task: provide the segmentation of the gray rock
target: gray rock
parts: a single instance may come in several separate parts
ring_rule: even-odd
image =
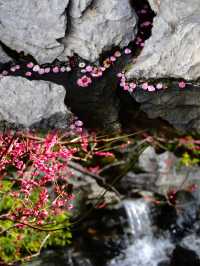
[[[114,46],[118,45],[121,47],[125,46],[135,38],[137,17],[128,0],[121,1],[121,0],[96,0],[91,3],[91,1],[78,1],[74,0],[72,3],[72,8],[70,14],[70,27],[67,35],[63,41],[65,48],[65,52],[60,58],[73,55],[73,53],[77,53],[81,57],[90,61],[96,61],[102,52],[110,49]]]
[[[164,194],[171,189],[176,189],[180,190],[182,189],[186,189],[190,186],[195,184],[195,185],[199,186],[200,184],[199,178],[200,174],[200,168],[197,166],[190,166],[186,167],[180,163],[180,159],[175,157],[171,152],[166,152],[157,156],[158,164],[158,178],[156,182],[156,186],[158,187],[159,192]]]
[[[85,207],[88,203],[92,203],[95,206],[97,203],[101,194],[102,195],[104,196],[101,197],[101,201],[105,201],[107,205],[117,203],[119,202],[119,198],[115,193],[111,191],[107,191],[104,195],[102,194],[105,192],[105,188],[99,185],[98,186],[97,180],[100,181],[100,176],[87,172],[82,166],[76,163],[70,161],[69,166],[73,176],[70,180],[71,181],[69,182],[73,184],[74,194],[76,195],[74,205],[75,205],[77,210]]]
[[[132,95],[137,102],[141,103],[141,110],[147,113],[148,117],[152,119],[159,117],[167,121],[175,127],[180,130],[187,131],[191,130],[200,131],[200,98],[199,87],[193,87],[188,85],[188,89],[185,89],[181,91],[178,87],[176,82],[172,82],[168,89],[155,93],[147,93],[140,89],[139,89],[134,93]]]
[[[0,40],[9,47],[19,52],[23,51],[27,54],[30,54],[36,58],[39,63],[51,62],[62,53],[64,48],[62,44],[56,40],[64,37],[65,35],[67,20],[65,9],[67,8],[69,0],[58,1],[56,0],[44,0],[40,1],[36,0],[29,0],[25,1],[21,0],[10,0],[8,1],[0,0]]]
[[[152,36],[146,41],[145,46],[141,54],[138,58],[136,63],[131,66],[127,72],[127,76],[129,79],[142,77],[147,78],[172,77],[179,78],[181,77],[188,80],[194,80],[200,77],[200,48],[199,44],[200,34],[200,9],[199,0],[150,0],[150,4],[152,5],[152,9],[157,13],[153,23]]]
[[[74,18],[78,18],[82,16],[82,14],[92,2],[94,0],[72,0],[71,3],[70,12],[70,16]]]
[[[8,62],[12,60],[4,51],[0,45],[0,65],[2,63],[3,64]]]
[[[24,78],[18,77],[3,77],[0,81],[0,122],[5,121],[20,127],[25,128],[36,127],[49,129],[50,128],[64,128],[68,127],[68,120],[71,114],[67,109],[64,104],[65,93],[65,89],[61,86],[49,82],[43,81],[30,81]]]
[[[149,146],[149,147],[145,149],[143,153],[140,155],[139,160],[139,167],[143,170],[148,173],[155,172],[157,168],[157,164],[156,157],[155,149],[153,147]]]
[[[118,45],[122,47],[126,45],[135,37],[137,17],[128,0],[120,1],[122,0],[71,0],[73,1],[66,0],[59,2],[56,0],[45,0],[41,1],[33,0],[29,0],[25,2],[22,0],[10,0],[8,1],[0,0],[0,16],[1,20],[0,27],[0,40],[10,48],[19,52],[23,52],[26,54],[30,54],[40,63],[51,62],[57,58],[66,61],[66,56],[72,55],[76,53],[86,60],[95,61],[103,51],[108,50],[114,46]],[[67,12],[69,15],[67,18]]]
[[[128,193],[131,193],[131,190],[145,190],[154,192],[159,193],[165,195],[171,189],[175,189],[179,190],[186,189],[190,186],[196,184],[198,187],[200,184],[199,175],[200,177],[200,167],[196,166],[184,166],[180,161],[181,159],[176,157],[173,153],[167,151],[161,154],[156,154],[156,153],[153,147],[147,147],[139,157],[139,162],[143,162],[144,167],[140,168],[145,172],[137,174],[131,171],[127,175],[123,177],[119,184],[119,188]],[[154,162],[154,171],[150,172],[148,167],[150,160]]]

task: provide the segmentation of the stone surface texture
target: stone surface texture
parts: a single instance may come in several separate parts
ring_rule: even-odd
[[[145,46],[141,54],[138,58],[136,64],[132,65],[127,72],[128,79],[145,77],[146,79],[151,78],[169,77],[182,78],[188,80],[195,80],[200,77],[200,47],[199,43],[200,35],[200,5],[199,0],[150,0],[151,7],[157,13],[153,23],[152,36],[145,42]]]
[[[8,1],[0,0],[0,16],[1,20],[0,27],[0,40],[11,49],[31,55],[40,63],[44,63],[51,62],[57,58],[66,61],[68,56],[76,53],[83,58],[92,61],[97,60],[102,52],[110,49],[114,46],[118,45],[122,47],[127,45],[135,37],[137,17],[133,9],[130,4],[129,0],[71,0],[73,1],[65,0],[61,1],[55,0],[45,0],[41,1],[35,0],[10,0]]]
[[[119,187],[126,191],[130,191],[135,189],[151,191],[165,195],[168,191],[172,189],[176,189],[180,190],[182,189],[186,189],[192,185],[196,184],[198,187],[200,184],[199,178],[200,174],[200,167],[196,166],[185,166],[180,162],[180,158],[178,158],[172,153],[168,151],[157,155],[153,147],[147,147],[139,157],[139,165],[143,173],[137,174],[131,171],[120,181]],[[152,167],[149,167],[150,162],[153,162],[154,171],[152,171]]]
[[[72,172],[73,177],[70,181],[73,185],[74,194],[76,195],[74,203],[77,207],[81,208],[80,204],[83,204],[83,209],[87,204],[91,203],[95,205],[97,202],[100,195],[102,195],[105,190],[105,188],[97,183],[97,179],[99,179],[100,181],[99,176],[96,176],[95,178],[95,174],[87,173],[87,170],[77,163],[71,162],[69,164],[70,171]],[[102,197],[102,201],[105,201],[107,205],[108,204],[114,204],[119,202],[119,197],[112,191],[107,191],[107,193]]]
[[[65,93],[65,89],[61,86],[49,82],[43,81],[30,81],[24,78],[18,77],[3,77],[0,81],[0,122],[3,121],[13,124],[17,126],[26,128],[33,127],[46,128],[48,129],[52,127],[55,128],[65,128],[69,125],[67,123],[71,113],[67,109],[64,104]]]
[[[10,0],[8,1],[0,0],[0,40],[10,48],[19,52],[23,51],[26,54],[31,54],[40,63],[50,62],[60,55],[64,49],[63,45],[56,40],[64,38],[67,24],[67,16],[65,10],[67,8],[69,0],[64,0],[60,1],[56,0],[44,0],[40,1],[36,0],[29,0],[25,1],[21,0]]]
[[[74,18],[78,18],[82,16],[83,14],[83,13],[93,1],[94,0],[72,0],[71,3],[70,12],[70,16]]]
[[[83,58],[93,62],[97,60],[102,52],[110,49],[113,47],[118,45],[122,47],[127,45],[130,41],[134,39],[136,32],[137,17],[133,9],[130,4],[129,0],[95,0],[91,1],[89,0],[81,1],[74,0],[70,9],[70,24],[69,31],[63,41],[65,47],[65,51],[61,58],[65,55],[70,56],[76,53]]]
[[[167,89],[156,93],[145,93],[142,89],[138,89],[136,92],[132,93],[133,98],[138,102],[141,103],[141,110],[147,113],[148,117],[152,119],[159,117],[167,121],[172,125],[179,130],[186,131],[194,130],[199,133],[200,127],[200,98],[199,87],[190,86],[188,85],[186,89],[179,90],[177,82],[172,82],[171,86]]]
[[[0,64],[3,64],[8,62],[12,60],[4,51],[0,45]]]

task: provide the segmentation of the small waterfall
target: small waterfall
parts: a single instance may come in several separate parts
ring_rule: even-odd
[[[126,200],[123,202],[128,218],[129,225],[131,230],[131,233],[136,239],[145,235],[152,235],[152,230],[150,218],[149,213],[149,204],[142,199],[137,199],[139,200]]]
[[[143,199],[137,199],[135,200],[124,200],[123,205],[127,214],[130,230],[130,232],[133,237],[133,243],[124,251],[124,255],[118,257],[110,261],[109,266],[158,266],[162,262],[168,260],[169,256],[171,253],[174,247],[169,238],[162,237],[156,238],[152,229],[151,217],[150,212],[150,204]]]

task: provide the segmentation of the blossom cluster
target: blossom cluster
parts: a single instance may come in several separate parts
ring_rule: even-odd
[[[59,144],[58,134],[55,132],[48,133],[42,141],[38,139],[33,134],[25,138],[22,133],[14,134],[10,133],[0,134],[0,154],[1,158],[0,165],[1,180],[7,178],[15,183],[16,189],[9,194],[16,199],[16,208],[8,215],[12,219],[23,223],[30,222],[35,222],[41,225],[49,215],[60,212],[63,209],[68,210],[72,208],[71,201],[74,196],[70,193],[67,192],[68,185],[68,179],[71,175],[68,164],[76,150],[76,148],[68,148],[65,146]],[[15,169],[14,175],[9,170],[10,165]]]

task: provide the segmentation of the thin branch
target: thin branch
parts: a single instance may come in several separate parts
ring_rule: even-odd
[[[31,260],[31,259],[40,255],[42,249],[50,236],[50,234],[47,234],[45,238],[43,240],[37,253],[33,254],[23,258],[22,260]]]

